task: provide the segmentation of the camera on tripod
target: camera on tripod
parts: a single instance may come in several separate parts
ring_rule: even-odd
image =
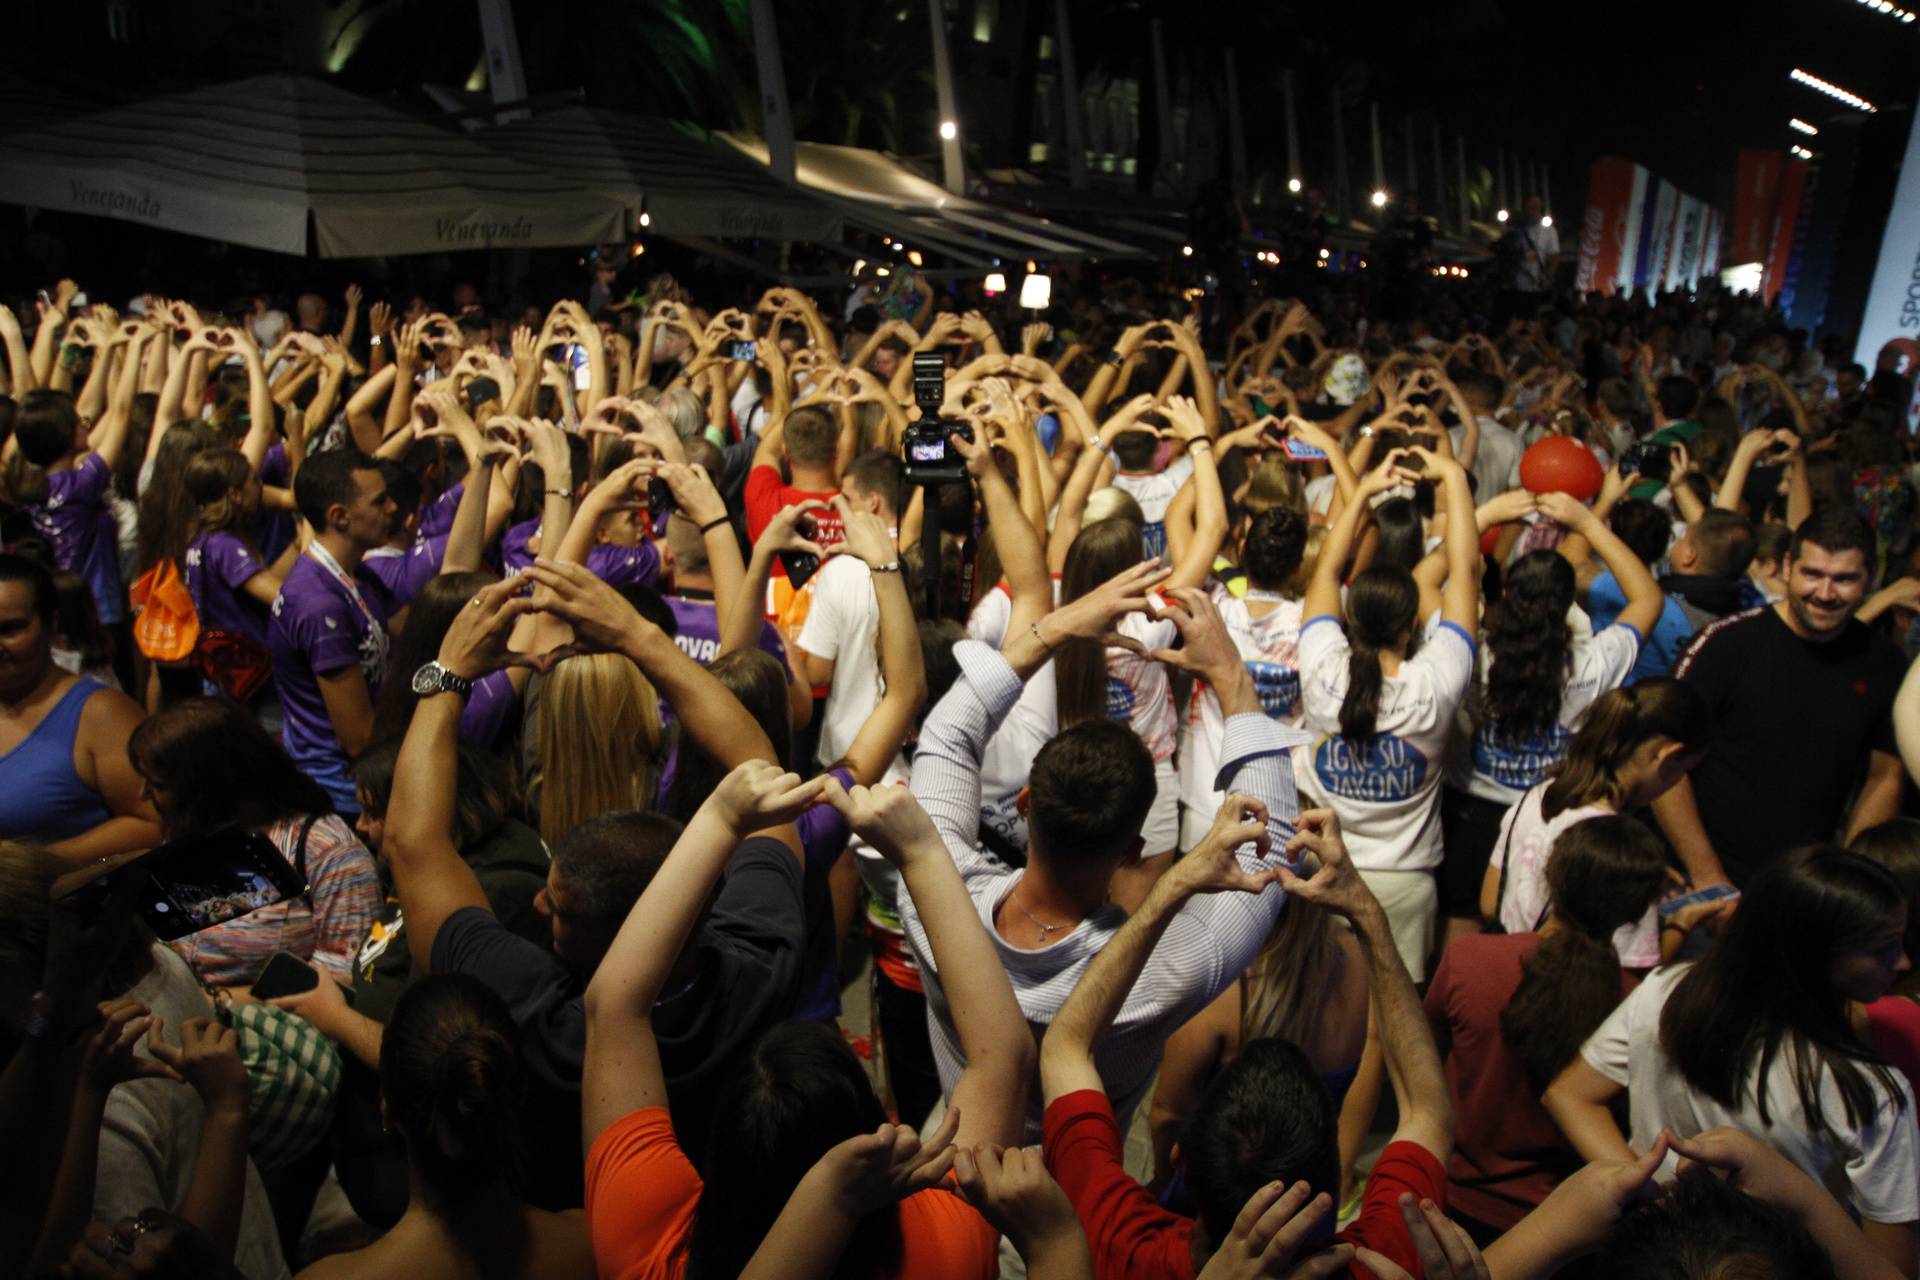
[[[962,421],[941,418],[939,412],[945,400],[945,360],[939,353],[918,353],[913,356],[913,388],[915,404],[921,409],[921,418],[907,426],[903,438],[904,478],[908,484],[933,485],[963,482],[966,478],[964,459],[953,449],[949,436],[958,435],[972,443],[974,437],[971,425]]]

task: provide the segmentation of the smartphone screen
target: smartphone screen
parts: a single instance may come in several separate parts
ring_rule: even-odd
[[[266,1000],[313,990],[318,984],[319,974],[308,964],[292,953],[281,951],[274,954],[250,988],[250,993],[257,999]]]
[[[308,887],[265,834],[249,831],[226,831],[168,843],[97,878],[82,892],[110,896],[125,887],[138,914],[162,940],[174,940],[248,914],[261,907],[302,895]]]
[[[1298,461],[1324,461],[1328,457],[1324,450],[1301,441],[1290,438],[1284,441],[1283,447],[1289,458]]]
[[[567,349],[566,355],[573,374],[575,390],[586,390],[591,384],[591,368],[589,359],[585,348],[578,344],[571,344]]]
[[[734,341],[729,344],[729,359],[734,361],[753,362],[756,357],[756,344],[751,341]]]

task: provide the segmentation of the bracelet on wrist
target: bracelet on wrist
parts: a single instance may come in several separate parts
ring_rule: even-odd
[[[1126,357],[1116,347],[1108,351],[1104,357],[1105,363],[1117,369],[1123,365]]]
[[[715,529],[730,524],[730,517],[723,515],[698,526],[699,532],[703,535]]]
[[[1213,442],[1209,437],[1201,436],[1189,440],[1185,446],[1185,451],[1191,453],[1196,446],[1206,446],[1211,453]]]
[[[868,566],[871,572],[876,574],[891,573],[897,574],[902,572],[902,564],[900,560],[896,559],[889,563],[876,565],[869,562]]]
[[[1030,633],[1035,641],[1039,643],[1046,652],[1051,653],[1053,647],[1040,632],[1038,620],[1030,624]]]

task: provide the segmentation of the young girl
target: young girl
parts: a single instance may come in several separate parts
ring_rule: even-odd
[[[1914,1266],[1913,1226],[1920,1213],[1920,1129],[1915,1126],[1913,1093],[1906,1081],[1855,1032],[1848,1004],[1881,998],[1910,966],[1902,948],[1909,903],[1894,875],[1868,858],[1830,846],[1810,846],[1776,857],[1750,879],[1739,908],[1700,961],[1657,969],[1605,1021],[1543,1096],[1546,1108],[1584,1159],[1629,1159],[1651,1148],[1663,1127],[1684,1135],[1727,1124],[1759,1135],[1813,1178],[1842,1180],[1870,1243],[1904,1275]],[[1629,1094],[1632,1148],[1610,1111],[1623,1090]]]
[[[1664,676],[1607,692],[1592,706],[1551,780],[1528,789],[1504,817],[1480,891],[1481,916],[1513,933],[1535,930],[1547,914],[1550,855],[1562,833],[1584,820],[1647,805],[1683,778],[1703,754],[1711,730],[1709,705],[1693,686]],[[1615,937],[1621,963],[1629,968],[1647,970],[1660,962],[1659,926],[1651,908]]]
[[[1616,929],[1639,919],[1659,895],[1665,881],[1665,850],[1651,831],[1635,819],[1607,814],[1569,826],[1554,846],[1548,873],[1550,908],[1538,931],[1458,936],[1447,945],[1424,1002],[1445,1062],[1456,1118],[1456,1141],[1448,1166],[1448,1210],[1479,1239],[1489,1240],[1518,1222],[1581,1163],[1536,1099],[1624,996],[1629,983],[1610,940]]]
[[[1385,908],[1398,950],[1416,982],[1424,980],[1438,907],[1433,872],[1442,859],[1438,810],[1440,756],[1473,673],[1478,605],[1478,538],[1467,475],[1457,462],[1423,449],[1395,450],[1366,476],[1328,535],[1306,596],[1299,648],[1305,727],[1317,739],[1301,784],[1313,801],[1337,812],[1353,862]],[[1412,573],[1402,566],[1372,566],[1354,577],[1342,611],[1341,578],[1374,498],[1395,486],[1432,479],[1445,487],[1447,574],[1439,625],[1415,653],[1419,591]]]
[[[260,507],[261,482],[238,449],[212,447],[193,456],[186,466],[183,484],[196,512],[185,553],[183,576],[203,627],[231,630],[265,648],[271,607],[280,589],[282,575],[263,561],[250,536]]]
[[[1561,494],[1542,494],[1540,508],[1565,522],[1573,537],[1588,541],[1619,584],[1627,601],[1612,624],[1589,634],[1568,624],[1576,594],[1575,565],[1557,550],[1530,551],[1507,570],[1498,603],[1488,610],[1478,683],[1464,702],[1442,810],[1445,842],[1444,907],[1450,920],[1476,921],[1477,900],[1488,856],[1495,843],[1503,813],[1544,777],[1566,752],[1575,725],[1597,696],[1620,686],[1636,666],[1644,639],[1660,617],[1665,601],[1658,584],[1639,557],[1591,510]]]
[[[1864,1016],[1868,1037],[1877,1052],[1901,1069],[1910,1085],[1920,1080],[1920,980],[1910,971],[1884,996],[1865,1007]],[[1901,884],[1910,906],[1905,948],[1909,957],[1920,953],[1920,914],[1913,911],[1912,904],[1920,898],[1920,820],[1900,816],[1871,828],[1856,836],[1849,848],[1887,868]]]
[[[1287,589],[1298,570],[1309,532],[1306,518],[1296,510],[1279,506],[1253,516],[1240,540],[1236,561],[1245,578],[1245,590],[1238,595],[1216,580],[1210,593],[1228,631],[1252,675],[1264,711],[1272,718],[1297,726],[1301,713],[1298,649],[1302,616],[1301,600]],[[1225,724],[1217,695],[1204,681],[1195,680],[1191,692],[1179,762],[1180,796],[1184,809],[1181,847],[1191,849],[1203,839],[1225,795],[1215,788]],[[1183,542],[1176,515],[1169,513],[1169,537],[1177,545]]]

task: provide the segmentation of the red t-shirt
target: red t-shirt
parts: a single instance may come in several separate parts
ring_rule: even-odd
[[[640,1108],[605,1128],[588,1153],[585,1176],[585,1210],[596,1267],[600,1280],[681,1280],[686,1272],[695,1217],[704,1183],[677,1144],[667,1107]],[[990,1280],[998,1274],[998,1236],[994,1229],[954,1191],[936,1188],[911,1195],[899,1203],[902,1255],[896,1276],[937,1280]]]
[[[1504,935],[1464,935],[1448,943],[1425,997],[1425,1010],[1442,1050],[1456,1117],[1454,1149],[1447,1166],[1449,1204],[1458,1211],[1502,1231],[1514,1225],[1584,1163],[1542,1105],[1523,1068],[1504,1041],[1499,1020],[1521,981],[1523,963],[1541,941],[1540,934],[1530,932]],[[1633,980],[1623,973],[1623,996]]]
[[[1920,1094],[1920,1004],[1905,996],[1889,995],[1865,1007],[1871,1043],[1876,1051],[1904,1073],[1915,1090]]]
[[[1074,1206],[1090,1241],[1096,1280],[1196,1280],[1191,1247],[1195,1220],[1162,1208],[1144,1188],[1124,1171],[1122,1138],[1107,1095],[1097,1090],[1083,1090],[1060,1097],[1046,1109],[1043,1119],[1043,1149],[1047,1166]],[[1418,1256],[1400,1213],[1399,1196],[1405,1192],[1445,1207],[1446,1181],[1438,1159],[1418,1143],[1394,1141],[1383,1150],[1367,1182],[1360,1214],[1336,1239],[1379,1252],[1418,1278],[1423,1275]],[[1372,1280],[1372,1274],[1356,1262],[1350,1271],[1355,1280]]]
[[[818,491],[803,490],[784,484],[779,469],[762,464],[751,469],[745,483],[744,496],[749,540],[756,542],[774,516],[784,507],[812,500],[828,503],[837,494],[838,490]],[[811,539],[824,547],[842,540],[841,520],[837,511],[830,508],[809,513],[817,529]],[[784,568],[775,563],[777,571],[784,577]]]

